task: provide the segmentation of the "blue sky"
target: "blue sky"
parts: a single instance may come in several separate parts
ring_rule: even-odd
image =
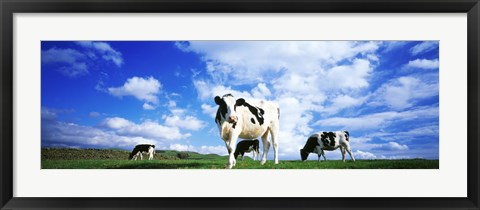
[[[439,41],[177,41],[41,41],[41,103],[42,147],[107,148],[131,149],[137,143],[153,143],[160,149],[188,150],[203,153],[227,154],[214,120],[217,107],[213,99],[217,95],[232,94],[238,98],[271,100],[277,102],[281,108],[279,159],[299,159],[299,149],[303,147],[308,136],[318,131],[349,130],[351,137],[351,146],[357,159],[404,158],[418,158],[439,159]],[[340,151],[326,152],[327,159],[341,158]],[[316,159],[315,155],[310,155],[310,159]]]

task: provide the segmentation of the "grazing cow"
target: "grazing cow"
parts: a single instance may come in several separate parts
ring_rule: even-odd
[[[136,145],[134,149],[132,151],[129,156],[129,160],[133,160],[131,159],[137,160],[137,157],[140,156],[140,159],[143,160],[142,152],[143,153],[145,153],[150,156],[149,157],[148,160],[152,160],[154,156],[155,152],[155,145],[149,144],[138,144],[140,145]]]
[[[216,96],[214,99],[216,104],[219,105],[216,116],[215,121],[219,129],[220,135],[225,142],[229,155],[229,159],[227,168],[232,168],[236,163],[234,154],[237,138],[248,139],[255,139],[261,136],[263,145],[263,154],[261,162],[262,166],[266,161],[268,151],[270,147],[270,143],[268,138],[269,134],[271,135],[274,152],[274,160],[275,164],[278,164],[278,143],[279,121],[279,108],[277,104],[269,101],[258,101],[260,102],[247,101],[242,98],[236,100],[232,94],[227,94],[222,97]]]
[[[237,159],[237,158],[240,153],[242,157],[242,161],[244,158],[244,153],[247,153],[252,152],[253,156],[253,160],[256,160],[256,157],[259,157],[259,140],[255,139],[256,140],[244,140],[239,142],[236,147],[234,154],[234,158]]]
[[[312,135],[308,138],[304,148],[300,150],[301,159],[304,161],[308,158],[309,153],[318,153],[318,160],[319,162],[322,155],[325,161],[326,161],[324,150],[331,151],[335,150],[339,147],[342,154],[342,160],[345,161],[345,152],[348,152],[352,160],[355,161],[350,145],[349,140],[349,131],[338,131],[334,132],[318,132]]]

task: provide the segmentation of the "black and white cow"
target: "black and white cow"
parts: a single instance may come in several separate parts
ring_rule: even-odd
[[[140,156],[140,159],[143,160],[142,152],[143,153],[147,153],[145,154],[149,156],[148,160],[152,160],[154,156],[155,152],[155,145],[149,144],[138,144],[140,145],[136,145],[134,149],[132,151],[129,156],[129,160],[137,160],[137,157]]]
[[[318,132],[312,135],[308,138],[306,143],[304,147],[300,151],[302,162],[308,158],[309,153],[314,153],[318,154],[318,160],[319,162],[322,155],[325,161],[326,161],[324,150],[331,151],[335,150],[339,147],[342,154],[342,160],[345,161],[345,152],[348,152],[352,160],[355,161],[350,145],[349,140],[349,131],[337,131],[333,132]]]
[[[253,158],[253,160],[256,160],[256,157],[259,157],[259,140],[255,139],[256,140],[244,140],[239,142],[236,147],[234,154],[234,158],[237,159],[238,155],[241,155],[242,157],[242,161],[244,158],[244,153],[247,153],[252,152]]]
[[[220,135],[225,142],[229,155],[229,159],[227,168],[232,168],[236,163],[234,154],[236,143],[238,138],[247,139],[255,139],[261,136],[263,145],[263,154],[261,164],[265,164],[270,144],[268,137],[270,133],[274,151],[274,160],[275,164],[278,164],[278,143],[279,121],[280,110],[276,103],[268,101],[260,101],[256,102],[252,101],[247,101],[242,98],[236,100],[233,95],[227,94],[222,97],[216,96],[214,99],[216,104],[219,105],[216,116],[215,121],[219,129]]]

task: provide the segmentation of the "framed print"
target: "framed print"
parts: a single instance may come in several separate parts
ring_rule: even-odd
[[[385,208],[412,209],[478,209],[478,50],[478,1],[341,1],[337,2],[315,1],[300,2],[288,1],[225,2],[217,1],[135,1],[78,2],[54,1],[2,1],[2,57],[2,77],[1,201],[1,209],[48,209],[57,208],[114,209],[118,208],[137,209],[268,209],[272,208],[305,209],[321,208],[330,209]]]

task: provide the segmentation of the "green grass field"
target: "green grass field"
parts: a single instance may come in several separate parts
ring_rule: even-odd
[[[224,169],[227,162],[227,156],[209,155],[205,155],[192,152],[164,151],[157,151],[154,160],[141,160],[133,161],[127,160],[128,156],[128,151],[120,150],[79,149],[42,149],[42,161],[41,165],[42,169]],[[345,162],[338,160],[329,160],[319,162],[315,160],[304,161],[296,160],[281,160],[279,164],[275,165],[272,160],[268,160],[265,165],[260,165],[259,161],[254,161],[247,156],[244,161],[238,159],[235,169],[439,169],[439,160],[410,159],[394,160],[358,160],[355,162],[349,160]]]

